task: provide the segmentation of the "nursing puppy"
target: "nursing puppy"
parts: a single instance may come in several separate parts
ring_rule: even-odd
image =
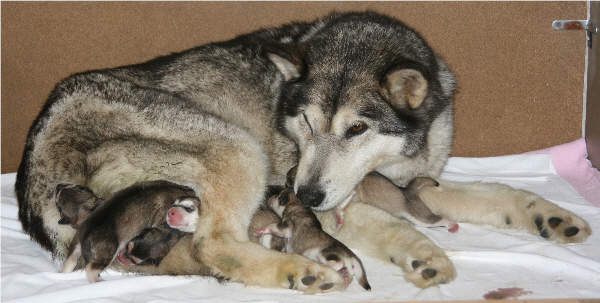
[[[281,237],[285,238],[285,249],[287,253],[294,253],[303,255],[322,264],[327,265],[335,269],[344,276],[347,285],[352,281],[352,277],[356,275],[359,284],[367,290],[371,289],[366,277],[366,273],[361,261],[350,249],[340,242],[323,231],[320,222],[312,211],[304,207],[291,189],[285,189],[278,195],[272,197],[268,202],[270,206],[283,220],[279,223],[273,223],[258,230],[253,234],[258,235],[272,234]]]
[[[123,265],[153,265],[158,266],[162,260],[184,235],[194,232],[200,215],[200,200],[194,197],[188,197],[176,200],[168,211],[166,217],[166,223],[160,226],[151,228],[147,228],[129,242],[126,247],[119,252],[118,259]]]
[[[199,206],[199,201],[192,189],[166,181],[152,181],[139,183],[118,192],[107,198],[101,206],[94,210],[78,229],[69,249],[69,253],[60,272],[72,272],[77,264],[77,259],[80,254],[84,256],[86,274],[89,281],[94,282],[100,281],[99,275],[113,260],[118,252],[124,248],[135,237],[144,229],[159,226],[166,222],[166,214],[176,200],[195,201]]]
[[[284,239],[280,237],[274,236],[270,234],[255,234],[255,232],[264,227],[273,224],[277,224],[281,222],[279,216],[272,211],[267,209],[261,209],[255,213],[248,229],[248,235],[249,239],[253,242],[261,245],[267,248],[273,249],[279,251],[284,251],[285,245]]]
[[[179,241],[183,236],[190,233],[181,231],[163,224],[161,226],[145,229],[128,243],[126,247],[119,252],[118,259],[123,265],[152,265],[159,266],[162,260]]]
[[[125,248],[120,251],[118,258],[123,265],[153,265],[158,266],[162,260],[170,250],[187,232],[181,231],[168,225],[164,224],[157,227],[143,229],[141,233],[131,240]],[[61,216],[58,224],[68,224],[75,229],[78,229],[81,225],[89,216],[104,200],[98,197],[88,188],[74,184],[62,183],[57,186],[55,199]],[[189,203],[190,200],[177,201],[169,210],[167,220],[169,219],[169,214],[174,214],[178,209],[182,208],[186,201]],[[199,214],[199,204],[198,207],[192,206],[186,206],[186,211],[190,213],[190,218],[198,218]],[[184,229],[186,227],[174,226],[180,228]]]
[[[102,203],[103,199],[98,198],[91,190],[80,185],[65,183],[60,183],[56,188],[55,200],[61,217],[58,223],[66,225],[67,224],[76,229],[87,219],[94,209]]]

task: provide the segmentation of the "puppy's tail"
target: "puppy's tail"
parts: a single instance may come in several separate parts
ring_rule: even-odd
[[[361,261],[358,257],[354,256],[352,258],[352,266],[353,270],[358,282],[362,287],[368,291],[370,291],[371,287],[367,279],[365,270]]]

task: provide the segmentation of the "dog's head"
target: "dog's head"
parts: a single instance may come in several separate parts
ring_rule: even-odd
[[[264,46],[264,52],[282,74],[284,81],[278,106],[278,124],[298,145],[300,157],[293,187],[302,203],[316,210],[326,210],[334,207],[346,198],[367,173],[412,159],[424,157],[428,150],[428,133],[433,122],[444,110],[451,106],[454,84],[453,77],[441,59],[435,55],[418,35],[401,23],[375,14],[333,15],[317,26],[310,36],[299,43],[272,44]]]

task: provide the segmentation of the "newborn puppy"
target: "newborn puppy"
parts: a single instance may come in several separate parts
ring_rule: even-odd
[[[181,238],[188,233],[172,228],[165,224],[158,227],[147,228],[129,242],[125,248],[121,250],[118,256],[119,261],[124,265],[153,265],[158,266],[162,260]]]
[[[376,172],[371,172],[357,186],[352,194],[344,201],[333,209],[337,219],[337,228],[339,229],[343,222],[344,210],[347,205],[352,202],[359,202],[371,205],[379,208],[397,217],[402,217],[416,225],[426,227],[432,227],[443,226],[453,233],[458,230],[459,225],[453,221],[443,216],[439,215],[433,213],[420,198],[419,193],[424,186],[439,186],[438,182],[431,178],[425,177],[420,177],[413,180],[404,188],[398,186],[384,176]],[[298,167],[294,167],[288,171],[286,182],[286,188],[293,188],[294,182]]]
[[[195,231],[197,222],[200,215],[200,200],[194,197],[185,197],[187,198],[177,199],[169,209],[166,216],[166,223],[158,227],[148,228],[144,229],[139,235],[134,238],[119,252],[118,259],[124,265],[146,265],[151,264],[158,266],[174,245],[185,235]]]
[[[196,223],[200,214],[199,209],[199,200],[177,200],[169,210],[167,214],[167,224],[157,227],[144,229],[141,234],[132,239],[125,248],[120,251],[118,258],[123,265],[148,265],[152,264],[158,266],[163,258],[167,255],[170,250],[179,240],[183,236],[187,233],[195,230]],[[254,231],[269,224],[280,222],[280,218],[270,209],[261,209],[253,216],[252,221],[248,229],[249,238],[253,242],[274,250],[283,251],[284,247],[284,242],[283,238],[270,235],[254,236]]]
[[[270,234],[255,235],[255,232],[261,228],[271,224],[277,224],[282,221],[277,214],[270,210],[258,210],[254,215],[248,229],[248,233],[249,239],[253,242],[261,245],[267,248],[273,249],[279,251],[283,251],[285,247],[284,239],[280,237],[274,236]]]
[[[199,206],[199,201],[194,192],[191,188],[166,181],[151,181],[138,183],[115,193],[106,199],[101,206],[97,207],[79,227],[69,249],[69,254],[63,265],[61,272],[72,272],[76,265],[78,256],[82,254],[86,264],[85,268],[87,277],[90,282],[100,281],[99,275],[113,260],[120,251],[135,237],[144,229],[159,226],[166,222],[166,214],[175,201],[197,201]]]
[[[377,207],[397,217],[402,217],[416,225],[426,227],[433,227],[442,226],[446,227],[448,231],[453,233],[458,231],[459,225],[453,221],[441,215],[434,214],[420,198],[419,193],[424,186],[439,186],[439,183],[433,179],[428,177],[419,177],[412,180],[406,187],[402,188],[397,186],[384,176],[376,172],[367,175],[362,182],[357,185],[353,200],[372,205]],[[336,209],[336,215],[338,218],[338,226],[343,215],[343,209],[347,204],[340,208],[340,210]],[[337,215],[337,211],[341,211],[342,215]]]
[[[103,200],[99,198],[89,189],[80,185],[66,183],[57,184],[55,199],[61,218],[58,222],[60,224],[68,224],[76,230],[89,216],[95,208],[101,204]]]
[[[284,238],[286,252],[301,254],[322,264],[327,265],[335,269],[344,276],[347,285],[352,281],[352,277],[356,275],[359,284],[367,290],[371,289],[366,277],[365,271],[361,261],[349,248],[323,231],[320,223],[314,213],[303,206],[291,189],[285,189],[278,195],[272,197],[268,202],[270,206],[283,220],[279,223],[273,223],[255,231],[254,235],[258,235],[272,234]]]

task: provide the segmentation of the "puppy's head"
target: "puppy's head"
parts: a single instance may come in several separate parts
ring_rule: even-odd
[[[97,197],[90,189],[80,185],[65,183],[57,184],[55,196],[56,204],[61,215],[61,219],[57,222],[60,224],[68,224],[75,228],[77,228],[101,202],[102,200]]]
[[[119,254],[118,258],[121,263],[125,265],[129,265],[133,264],[138,265],[153,265],[158,266],[162,260],[168,253],[170,249],[168,236],[165,231],[158,228],[146,228],[137,236],[131,240],[128,244]]]
[[[278,194],[271,197],[268,201],[269,207],[276,213],[281,217],[286,216],[291,210],[295,208],[295,206],[299,206],[303,208],[300,201],[295,194],[293,190],[288,188],[289,189],[285,189]]]
[[[180,230],[180,231],[192,233],[196,230],[197,225],[201,211],[200,204],[200,199],[194,196],[187,197],[183,197],[176,200],[168,211],[166,218],[167,224],[171,227]]]

